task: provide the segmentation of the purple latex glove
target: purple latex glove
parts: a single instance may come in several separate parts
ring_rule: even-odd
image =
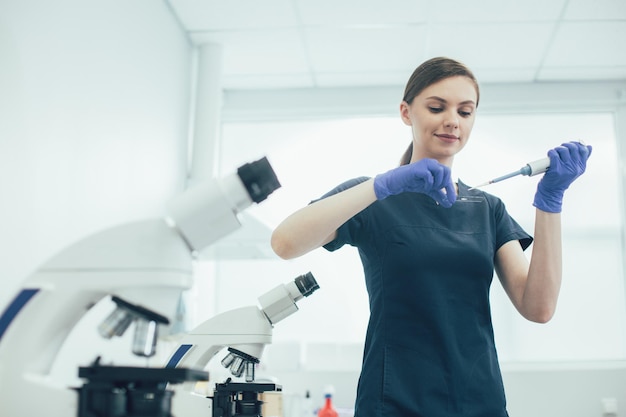
[[[432,198],[442,206],[447,208],[451,207],[456,200],[456,193],[454,184],[451,179],[451,170],[446,166],[433,159],[424,159],[407,165],[403,165],[387,172],[376,176],[374,182],[374,189],[377,199],[381,200],[391,195],[395,195],[405,192],[414,192],[426,194]]]
[[[547,152],[550,159],[550,166],[538,185],[533,204],[537,208],[544,211],[554,213],[561,213],[562,201],[565,190],[569,187],[574,180],[584,173],[587,161],[592,151],[592,147],[583,144],[579,142],[567,142]]]

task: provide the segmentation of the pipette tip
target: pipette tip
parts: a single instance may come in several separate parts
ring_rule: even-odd
[[[468,188],[468,191],[471,190],[475,189],[488,185],[492,183],[492,181],[488,181],[481,184]]]

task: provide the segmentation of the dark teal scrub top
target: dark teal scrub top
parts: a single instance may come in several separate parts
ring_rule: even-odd
[[[468,191],[468,187],[459,181],[459,196],[452,208],[443,208],[427,195],[416,193],[403,193],[374,203],[341,226],[336,239],[324,247],[332,252],[347,244],[357,247],[362,261],[369,298],[370,316],[366,337],[363,362],[357,390],[355,417],[507,417],[505,395],[494,340],[490,309],[489,292],[494,272],[494,256],[499,247],[510,240],[518,240],[525,251],[533,240],[507,212],[501,199],[478,190]],[[369,179],[362,177],[347,182],[328,193],[322,199]]]

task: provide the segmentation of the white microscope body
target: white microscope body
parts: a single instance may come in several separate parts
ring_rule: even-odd
[[[142,308],[160,312],[166,320],[174,316],[181,292],[192,287],[192,260],[197,252],[239,227],[238,213],[255,202],[260,202],[280,186],[267,160],[263,159],[240,167],[236,174],[195,186],[171,202],[168,208],[168,218],[147,220],[121,225],[86,238],[60,252],[27,278],[13,300],[0,317],[0,415],[9,417],[74,417],[77,411],[77,393],[54,379],[51,373],[56,358],[71,331],[90,308],[111,294]],[[146,356],[152,355],[158,326],[151,318],[144,327],[149,332],[135,337],[135,342],[147,342],[138,348]]]
[[[245,379],[248,384],[237,384],[241,392],[257,393],[257,384],[253,384],[255,377],[255,367],[263,353],[264,347],[272,342],[272,330],[274,325],[299,310],[295,302],[315,292],[319,287],[311,272],[296,277],[294,281],[276,287],[259,298],[260,308],[255,306],[242,307],[219,314],[201,324],[183,336],[180,345],[172,355],[166,368],[180,368],[205,369],[213,357],[225,348],[228,348],[228,354],[221,362],[224,367],[228,368],[233,376],[240,377],[245,374]],[[194,392],[195,382],[186,382],[175,387],[174,415],[188,417],[209,417],[217,415],[231,416],[228,411],[222,410],[224,414],[211,412],[216,407],[232,408],[220,403],[223,399],[214,396],[212,401],[207,401],[205,395],[199,395]],[[260,415],[260,411],[256,410],[252,415]]]

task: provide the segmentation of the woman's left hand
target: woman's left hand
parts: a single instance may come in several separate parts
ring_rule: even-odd
[[[561,212],[562,206],[562,201],[565,190],[570,186],[573,181],[585,172],[587,161],[592,151],[592,147],[579,142],[567,142],[547,152],[550,159],[550,166],[539,183],[536,192],[533,205],[541,210],[548,212],[557,213]]]

